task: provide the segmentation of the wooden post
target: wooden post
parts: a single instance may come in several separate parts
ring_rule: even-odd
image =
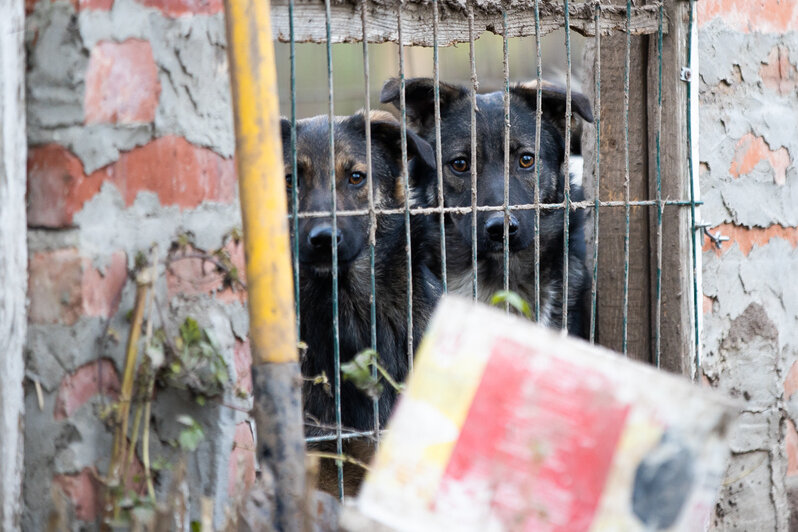
[[[659,76],[658,34],[640,37],[632,36],[630,82],[629,136],[630,142],[630,199],[657,199],[657,131],[661,119],[659,171],[662,200],[687,200],[691,197],[688,162],[686,101],[688,85],[679,78],[686,59],[688,1],[670,0],[665,2],[662,56],[662,116],[658,107]],[[661,368],[688,375],[694,351],[694,327],[689,206],[665,206],[662,215],[661,299],[659,331]],[[657,206],[631,208],[629,284],[628,342],[630,357],[656,363],[658,238]],[[602,110],[600,196],[601,200],[624,200],[624,120],[623,81],[626,36],[620,32],[601,39],[601,82]],[[618,351],[622,344],[623,287],[623,239],[625,220],[623,208],[602,208],[600,215],[598,292],[599,296],[598,339],[602,344]],[[592,96],[593,90],[595,47],[588,41],[586,60],[585,86]],[[585,191],[592,194],[594,179],[594,159],[588,155],[585,159]],[[587,127],[582,146],[595,147],[594,131]]]
[[[305,473],[301,394],[301,375],[299,370],[288,227],[276,76],[270,19],[270,2],[266,0],[227,0],[225,6],[236,133],[236,151],[245,246],[253,369],[254,404],[253,411],[257,432],[257,455],[263,476],[272,476],[275,502],[273,516],[264,510],[259,528],[264,529],[269,525],[280,531],[302,530]]]
[[[26,186],[26,160],[27,152],[24,95],[24,2],[20,0],[0,0],[0,108],[0,376],[0,483],[0,530],[16,530],[20,529],[22,464],[23,388],[24,369],[23,354],[26,332],[26,309],[27,263],[25,194]]]
[[[694,348],[693,296],[691,254],[691,224],[689,207],[669,206],[664,208],[662,235],[661,367],[670,371],[689,375]],[[669,20],[669,32],[663,36],[662,63],[662,113],[660,170],[662,179],[662,199],[690,199],[689,161],[686,132],[688,119],[686,103],[688,83],[680,79],[681,69],[686,63],[688,42],[687,37],[690,2],[678,0],[669,0],[664,3],[664,18]],[[649,128],[648,133],[650,198],[656,198],[656,156],[655,147],[658,111],[657,100],[659,63],[656,34],[649,37],[648,64],[649,99],[648,104]],[[651,232],[652,296],[656,280],[656,209],[650,209]],[[651,320],[656,318],[656,299],[651,297]]]
[[[625,180],[624,73],[626,57],[626,33],[621,30],[601,38],[601,130],[600,197],[602,201],[623,201],[625,197]],[[597,341],[604,346],[621,352],[623,343],[624,291],[624,251],[625,207],[601,207],[599,219],[598,294]],[[649,362],[651,358],[650,300],[652,293],[650,289],[649,222],[648,207],[631,207],[630,212],[627,341],[629,357]],[[649,195],[648,120],[647,64],[648,60],[648,36],[631,36],[629,84],[629,162],[630,200],[647,200]],[[586,127],[582,144],[585,149],[584,185],[587,197],[592,198],[595,180],[594,128]],[[586,46],[584,86],[591,100],[594,94],[595,46],[590,38]],[[592,235],[592,224],[588,231]]]

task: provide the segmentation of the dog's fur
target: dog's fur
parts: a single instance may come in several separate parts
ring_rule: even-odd
[[[510,90],[510,152],[509,205],[532,204],[535,199],[535,166],[539,165],[540,203],[562,203],[564,198],[564,164],[565,91],[547,83],[542,88],[542,112],[540,152],[535,154],[537,87],[535,82],[513,86]],[[444,204],[448,207],[471,207],[471,106],[470,91],[463,87],[440,82],[440,125]],[[504,198],[504,113],[503,92],[476,95],[477,171],[477,204],[481,206],[502,206]],[[562,324],[564,234],[564,210],[540,210],[540,321],[558,329]],[[585,338],[588,333],[590,276],[585,263],[584,215],[579,209],[570,211],[568,302],[568,332]],[[478,297],[484,301],[503,288],[503,262],[504,212],[480,211],[477,216]],[[516,227],[509,236],[509,287],[531,303],[535,300],[534,238],[536,221],[534,210],[511,210],[510,224]],[[472,296],[472,218],[470,214],[447,214],[445,218],[447,283],[449,291]],[[435,137],[433,80],[428,78],[407,79],[405,87],[407,115],[411,126],[434,147]],[[588,100],[575,91],[571,98],[574,114],[589,122],[593,119]],[[425,204],[437,205],[437,178],[434,170],[426,170]],[[383,86],[381,101],[399,106],[399,81],[391,78]],[[572,182],[569,194],[573,202],[584,199],[581,187]],[[525,154],[534,156],[534,162],[528,169],[519,163]],[[465,160],[469,168],[458,173],[455,168],[457,159]]]
[[[334,363],[331,217],[300,218],[292,243],[299,242],[300,339],[308,345],[302,361],[302,372],[306,380],[303,393],[307,437],[330,433],[336,422],[334,396],[309,380],[324,373],[332,386],[335,373]],[[408,371],[407,272],[406,237],[404,215],[377,215],[375,257],[377,349],[380,364],[398,382],[403,381]],[[342,364],[352,359],[358,352],[371,347],[369,216],[338,216],[337,225],[341,238],[338,244],[338,303],[340,359]],[[331,210],[332,202],[328,120],[325,115],[298,121],[296,127],[298,212]],[[358,113],[349,117],[337,117],[334,122],[337,211],[367,209],[369,205],[366,150],[365,114]],[[375,207],[379,209],[402,208],[405,202],[400,126],[389,113],[375,111],[370,114],[371,123],[373,183]],[[423,217],[412,216],[411,227],[413,347],[417,346],[441,291],[440,282],[427,266],[432,259]],[[344,429],[369,430],[375,426],[373,401],[350,381],[342,380],[341,385],[341,421]],[[419,170],[434,165],[434,154],[429,144],[411,131],[407,131],[407,152]],[[384,427],[397,396],[396,391],[386,384],[379,400],[379,424]],[[287,188],[291,182],[290,122],[281,120]],[[323,229],[329,231],[329,237],[323,246],[311,238]],[[362,174],[357,185],[350,181],[354,172]]]

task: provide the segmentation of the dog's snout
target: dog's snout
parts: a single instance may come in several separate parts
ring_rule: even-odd
[[[333,229],[331,225],[327,224],[323,224],[313,227],[308,234],[308,243],[315,249],[320,250],[331,249],[333,240]],[[342,239],[342,234],[340,230],[335,230],[335,239],[336,245],[340,246]]]
[[[485,228],[490,239],[497,242],[503,240],[504,232],[504,215],[500,213],[494,213],[485,221]],[[517,233],[519,226],[517,218],[511,213],[508,220],[508,236],[511,237]]]

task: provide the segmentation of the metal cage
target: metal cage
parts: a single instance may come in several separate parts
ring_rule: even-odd
[[[533,210],[537,220],[535,239],[535,301],[530,301],[536,320],[540,315],[540,216],[542,211],[584,209],[590,216],[588,231],[591,284],[590,339],[669,370],[696,376],[700,365],[698,291],[700,266],[696,246],[700,243],[699,200],[693,169],[694,155],[690,79],[693,2],[662,1],[611,3],[528,0],[508,2],[457,2],[450,0],[336,3],[326,0],[276,0],[272,5],[273,36],[290,46],[290,109],[293,180],[288,214],[295,233],[301,218],[330,216],[335,230],[340,216],[368,216],[371,275],[371,348],[376,350],[378,334],[375,313],[375,255],[377,215],[404,215],[406,247],[411,248],[410,216],[420,214],[436,216],[440,238],[443,289],[447,283],[444,219],[448,213],[470,213],[475,234],[477,211],[504,212],[504,288],[508,289],[508,217],[513,210]],[[336,206],[335,179],[331,179],[333,200],[328,211],[299,212],[297,194],[297,77],[296,42],[326,43],[326,74],[330,167],[335,171],[333,60],[333,43],[361,42],[368,166],[371,170],[369,43],[397,42],[405,200],[401,209],[381,210],[375,207],[372,174],[368,171],[369,208],[344,212]],[[572,66],[571,30],[590,38],[592,59],[587,80],[596,119],[582,143],[588,178],[585,184],[586,201],[572,201],[569,180],[565,179],[565,195],[563,203],[541,203],[539,195],[540,164],[536,170],[535,202],[519,205],[509,202],[510,38],[534,36],[537,84],[542,82],[541,36],[563,27],[566,59],[565,170],[568,176],[570,163]],[[439,48],[453,43],[468,43],[471,78],[471,167],[476,169],[476,96],[478,84],[474,42],[484,30],[502,36],[504,111],[504,204],[478,207],[476,193],[477,171],[471,172],[471,207],[445,207],[441,158]],[[437,206],[428,207],[410,206],[405,89],[405,47],[432,46],[435,90],[435,151],[437,159]],[[332,378],[337,424],[325,435],[312,438],[308,442],[335,441],[338,455],[342,455],[344,439],[380,436],[379,417],[372,431],[350,431],[341,424],[337,246],[332,246],[333,323],[335,372]],[[411,254],[407,252],[407,359],[412,371],[413,350]],[[297,335],[300,329],[298,243],[293,246]],[[568,285],[569,216],[563,215],[564,285]],[[476,238],[472,238],[472,297],[478,297]],[[536,151],[540,150],[541,97],[538,91]],[[344,468],[338,460],[338,493],[343,498]],[[568,290],[564,290],[562,313],[567,317]],[[635,127],[640,109],[645,118],[643,126]]]

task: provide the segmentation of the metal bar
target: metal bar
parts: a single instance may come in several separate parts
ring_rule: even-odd
[[[629,111],[631,42],[630,21],[631,0],[627,0],[626,50],[624,72],[624,141],[625,175],[624,187],[625,209],[624,256],[623,301],[622,346],[623,355],[628,355],[628,313],[629,291],[629,273],[630,251],[629,247],[630,235],[630,162],[629,139]]]
[[[476,114],[477,108],[476,97],[478,86],[475,58],[474,31],[474,18],[473,5],[469,1],[468,6],[469,50],[469,56],[471,72],[470,117],[471,154],[470,159],[472,222],[472,296],[475,301],[478,296],[478,273],[477,250],[477,208],[478,204],[477,195],[477,152],[476,129]]]
[[[656,187],[657,215],[656,250],[656,277],[655,296],[656,300],[655,313],[655,363],[657,368],[661,368],[661,325],[662,303],[661,291],[662,279],[662,260],[663,226],[662,186],[661,177],[661,145],[662,123],[662,67],[663,35],[660,27],[657,37],[657,45],[658,67],[657,88],[656,141]],[[663,7],[660,3],[659,8],[660,23],[663,19]]]
[[[294,235],[293,250],[294,294],[295,300],[296,330],[297,338],[301,337],[300,287],[299,276],[299,262],[298,213],[298,194],[297,157],[296,146],[297,142],[296,125],[296,60],[294,30],[294,0],[289,0],[290,64],[291,123],[290,144],[292,174],[291,179],[291,203],[293,234]]]
[[[449,214],[469,214],[474,210],[469,206],[464,207],[414,207],[410,209],[410,215]],[[607,208],[626,207],[649,207],[658,205],[656,200],[631,200],[627,202],[623,200],[599,201],[599,206]],[[560,210],[565,207],[564,203],[545,203],[533,204],[513,204],[508,206],[510,211],[525,210]],[[331,211],[303,211],[298,214],[299,219],[326,217],[331,216]],[[356,209],[354,210],[337,210],[337,216],[369,216],[369,209]],[[595,201],[584,200],[577,202],[571,201],[570,209],[586,209],[595,208]],[[692,204],[690,200],[675,200],[663,199],[661,203],[665,206],[688,207]],[[389,215],[404,214],[404,207],[400,208],[385,209],[375,208],[375,214],[380,215]],[[504,210],[504,205],[480,206],[476,208],[477,212],[499,212]],[[695,205],[699,206],[704,203],[696,200]]]
[[[332,237],[331,242],[332,266],[332,305],[334,374],[334,392],[336,427],[336,450],[338,455],[343,454],[341,434],[341,383],[340,360],[340,330],[338,304],[338,283],[339,279],[337,238]],[[336,236],[338,230],[334,129],[335,116],[334,111],[334,97],[331,30],[330,21],[330,0],[325,0],[325,17],[327,33],[326,47],[328,94],[328,127],[329,173],[331,196],[332,234]],[[340,500],[344,499],[343,472],[343,462],[337,460],[337,480]]]
[[[535,164],[535,173],[534,202],[535,210],[534,261],[534,278],[535,292],[534,311],[535,321],[540,322],[540,164]],[[542,93],[540,89],[542,85],[542,54],[541,49],[540,26],[539,0],[535,0],[534,11],[536,60],[536,80],[538,89],[536,95],[536,128],[534,149],[536,160],[539,156],[542,115]]]
[[[364,106],[366,149],[367,183],[369,199],[369,258],[370,280],[370,335],[371,349],[376,352],[377,348],[376,293],[375,257],[376,239],[376,229],[377,225],[375,209],[372,158],[372,147],[370,110],[370,73],[368,43],[366,38],[367,24],[368,0],[361,0],[361,20],[363,31],[363,40]],[[379,398],[375,397],[372,402],[373,406],[374,426],[375,434],[379,435],[380,426],[379,411]],[[376,365],[372,365],[372,378],[376,380],[378,376]]]
[[[564,199],[565,207],[563,211],[563,238],[564,242],[563,249],[562,314],[561,329],[567,331],[568,319],[569,268],[570,206],[570,167],[571,125],[571,50],[568,0],[564,0],[565,39],[566,55],[566,91],[565,114],[565,148],[564,171],[565,175],[564,184]]]
[[[276,509],[270,520],[278,530],[302,530],[304,479],[304,453],[301,402],[300,375],[297,352],[289,237],[287,220],[284,171],[279,124],[279,110],[270,15],[270,2],[261,0],[226,0],[225,7],[236,138],[236,147],[246,260],[254,396],[253,413],[257,429],[257,457],[263,471],[269,471],[274,478]]]
[[[407,270],[406,274],[407,290],[407,346],[408,366],[411,372],[413,367],[413,295],[412,252],[410,213],[410,200],[409,177],[407,143],[407,132],[404,57],[404,48],[402,40],[402,1],[397,2],[397,13],[399,61],[400,96],[401,132],[402,175],[404,182],[404,221],[405,225]]]
[[[440,112],[440,90],[438,36],[439,15],[438,0],[433,0],[433,36],[434,40],[433,47],[434,104],[435,136],[436,169],[437,183],[437,192],[438,206],[443,208],[445,204],[443,192],[443,173],[441,147]],[[439,219],[440,242],[441,256],[441,277],[443,290],[444,294],[448,291],[447,282],[445,223],[445,213],[441,209]]]
[[[510,108],[509,75],[509,55],[507,23],[507,15],[506,10],[503,13],[503,65],[504,87],[503,101],[504,107],[504,163],[503,174],[504,184],[503,199],[504,213],[503,236],[503,290],[509,291],[509,219],[510,215],[509,204],[509,176],[510,154]],[[510,308],[509,301],[505,301],[505,312],[509,313]]]
[[[597,315],[597,294],[598,272],[599,237],[600,170],[601,136],[601,37],[600,32],[596,31],[595,40],[595,97],[594,110],[596,134],[594,179],[593,242],[593,271],[591,287],[590,343],[595,343],[596,337]],[[601,2],[597,0],[594,6],[595,12],[594,17],[597,30],[599,23],[601,8]]]
[[[368,431],[361,431],[343,432],[340,437],[342,440],[346,440],[358,438],[369,437],[377,441],[388,431],[382,430],[380,431],[370,430]],[[306,443],[316,443],[328,441],[333,441],[337,440],[339,436],[334,433],[325,434],[306,438]]]
[[[690,186],[691,236],[691,245],[693,276],[694,347],[695,351],[693,364],[694,368],[692,377],[694,381],[699,381],[701,374],[701,349],[700,336],[702,315],[699,300],[699,282],[701,271],[699,264],[698,244],[695,232],[703,230],[698,226],[698,215],[696,207],[702,203],[698,201],[698,183],[695,177],[695,150],[692,126],[693,126],[694,112],[692,98],[694,90],[697,90],[697,71],[690,80],[686,98],[687,127],[686,131],[688,151],[688,166]],[[695,0],[690,0],[687,37],[688,41],[687,52],[687,68],[694,69],[693,52],[695,44],[694,23]],[[699,60],[696,56],[695,64]]]

